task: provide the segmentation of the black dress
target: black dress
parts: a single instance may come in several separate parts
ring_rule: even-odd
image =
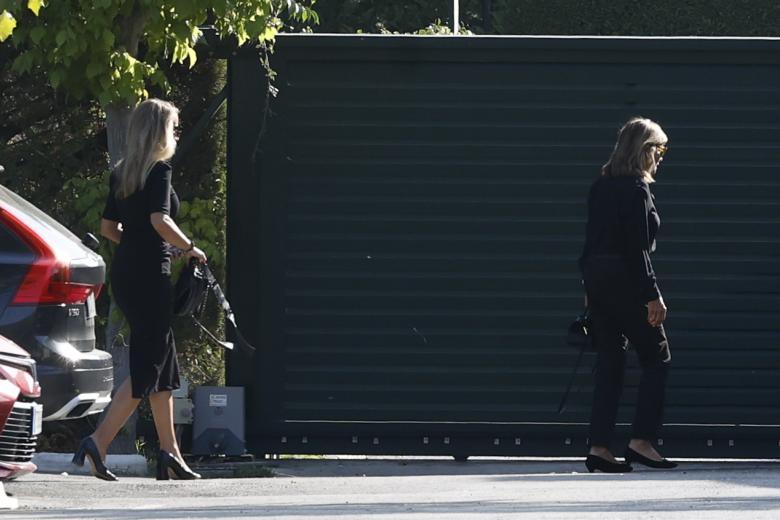
[[[178,365],[173,334],[171,327],[172,310],[171,259],[169,246],[152,226],[150,219],[152,213],[159,212],[175,217],[179,207],[179,200],[171,185],[171,166],[164,162],[158,162],[152,169],[143,188],[123,199],[115,196],[115,176],[111,175],[109,195],[102,218],[121,223],[123,228],[121,239],[112,263],[110,279],[114,299],[127,319],[130,327],[130,373],[133,398],[142,398],[151,393],[176,389],[180,386]]]

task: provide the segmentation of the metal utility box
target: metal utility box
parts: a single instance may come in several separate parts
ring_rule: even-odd
[[[225,387],[203,386],[197,388],[195,392],[195,402],[193,426],[193,436],[192,455],[216,455],[239,456],[245,453],[244,389],[240,387]]]

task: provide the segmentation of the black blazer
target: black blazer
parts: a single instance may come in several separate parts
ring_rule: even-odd
[[[660,224],[660,218],[654,203],[654,198],[647,183],[637,177],[623,176],[617,177],[601,176],[592,185],[588,199],[588,219],[585,245],[580,261],[580,267],[584,278],[587,261],[611,258],[619,258],[626,269],[627,274],[638,290],[640,298],[647,302],[660,298],[660,292],[650,257],[656,246],[655,240]]]

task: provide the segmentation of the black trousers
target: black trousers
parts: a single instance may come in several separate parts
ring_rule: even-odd
[[[666,381],[671,362],[671,355],[664,327],[652,327],[647,321],[647,305],[636,297],[631,285],[620,270],[603,264],[585,269],[585,280],[591,314],[593,339],[598,353],[590,429],[590,442],[591,446],[610,447],[619,404],[623,389],[627,346],[629,342],[636,349],[641,369],[641,377],[632,434],[635,439],[656,440],[663,418]]]

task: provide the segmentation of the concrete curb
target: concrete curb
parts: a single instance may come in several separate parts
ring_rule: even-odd
[[[0,510],[13,510],[18,509],[19,506],[17,498],[10,497],[5,493],[4,486],[2,482],[0,482]]]
[[[91,464],[87,460],[82,468],[71,463],[72,455],[67,453],[55,453],[43,452],[35,454],[32,461],[38,468],[38,473],[46,473],[59,474],[66,473],[76,475],[91,475]],[[118,476],[135,476],[142,477],[150,475],[146,459],[140,455],[127,455],[109,454],[106,461],[107,467]]]

